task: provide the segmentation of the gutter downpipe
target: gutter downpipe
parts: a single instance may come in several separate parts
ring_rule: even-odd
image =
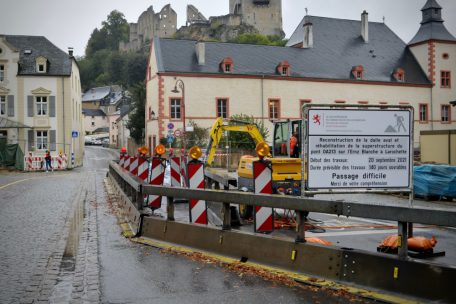
[[[65,96],[64,81],[64,77],[62,77],[62,100],[63,120],[63,142],[64,148],[63,146],[64,154],[66,154],[66,145],[65,128]]]
[[[261,85],[261,120],[264,127],[264,74],[262,74]]]
[[[433,111],[434,113],[433,108],[433,92],[435,84],[433,84],[432,88],[431,86],[430,99],[430,105],[431,103],[430,110],[431,127],[432,132],[434,130],[434,126]]]

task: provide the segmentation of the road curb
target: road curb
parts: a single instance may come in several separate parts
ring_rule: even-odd
[[[221,264],[230,265],[244,265],[248,267],[253,267],[264,272],[268,272],[273,275],[286,277],[296,282],[306,285],[321,288],[325,288],[336,291],[342,291],[357,296],[368,299],[379,300],[388,303],[396,303],[407,304],[418,303],[418,301],[408,299],[395,295],[369,290],[348,285],[325,279],[318,278],[288,271],[278,268],[269,266],[262,264],[250,262],[240,262],[239,260],[224,256],[219,255],[204,251],[196,250],[192,248],[159,241],[144,237],[140,237],[136,238],[129,238],[132,242],[149,246],[171,252],[189,254],[194,254],[196,253],[217,261]]]

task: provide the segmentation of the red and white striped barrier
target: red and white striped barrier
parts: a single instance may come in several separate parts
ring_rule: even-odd
[[[119,161],[119,166],[123,167],[125,159],[125,155],[122,155],[121,153]]]
[[[202,163],[189,162],[187,166],[188,178],[189,179],[188,184],[190,189],[205,189],[204,171],[204,167]],[[205,200],[190,199],[189,208],[190,218],[190,222],[194,223],[207,225],[208,221],[207,216],[207,205]]]
[[[187,156],[181,155],[180,158],[180,173],[182,182],[184,187],[188,187],[187,166]]]
[[[130,160],[130,165],[129,170],[132,175],[136,176],[138,173],[138,157],[131,157]]]
[[[148,180],[149,163],[148,162],[145,158],[141,157],[138,157],[138,170],[137,174],[139,178],[145,182],[149,181]]]
[[[124,157],[124,161],[123,168],[127,170],[129,170],[130,164],[130,157],[129,155],[125,155]]]
[[[40,171],[45,170],[45,158],[42,156],[37,156],[29,155],[24,157],[24,170],[27,171]],[[59,156],[55,156],[51,157],[51,165],[54,170],[65,170],[67,167],[67,163],[66,156],[64,155],[57,155]]]
[[[65,154],[60,154],[56,157],[57,161],[57,166],[53,165],[54,169],[61,170],[66,169],[67,167],[67,158]]]
[[[254,188],[255,194],[272,194],[272,171],[267,162],[261,161],[254,161],[253,164]],[[254,211],[255,211],[254,218],[254,231],[257,232],[268,233],[274,231],[273,214],[273,208],[267,207],[255,206]]]
[[[163,186],[165,167],[163,164],[164,159],[163,159],[159,157],[153,157],[151,163],[151,169],[150,180],[149,184]],[[149,201],[148,205],[153,209],[157,209],[161,207],[161,203],[162,197],[157,195],[149,195]]]
[[[181,165],[180,158],[178,157],[173,157],[171,158],[170,159],[170,171],[171,183],[171,187],[181,187],[181,176],[180,163]]]
[[[31,155],[25,157],[25,164],[27,164],[23,167],[27,170],[25,171],[32,171],[33,169],[33,156]]]

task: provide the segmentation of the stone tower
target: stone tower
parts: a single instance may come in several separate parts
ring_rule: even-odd
[[[259,32],[264,35],[278,35],[284,38],[284,33],[282,27],[282,0],[230,0],[230,14],[241,16],[241,22],[245,24],[251,25],[258,29]]]
[[[417,33],[412,40],[408,43],[409,48],[416,58],[432,83],[433,83],[431,101],[429,105],[421,104],[418,115],[425,115],[428,117],[427,122],[429,130],[445,129],[445,125],[453,120],[451,113],[450,101],[456,100],[456,86],[451,83],[454,79],[454,75],[456,72],[456,38],[446,29],[442,15],[442,7],[438,4],[436,0],[428,0],[422,9],[422,18],[421,25]]]
[[[120,42],[119,46],[119,50],[124,51],[135,51],[143,47],[146,42],[151,40],[155,36],[168,38],[173,36],[177,30],[177,13],[172,9],[170,4],[166,4],[158,13],[155,13],[153,7],[151,6],[139,16],[137,23],[130,23],[130,30],[129,43]]]

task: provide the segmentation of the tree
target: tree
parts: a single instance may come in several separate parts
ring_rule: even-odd
[[[129,119],[126,127],[130,130],[130,137],[134,139],[137,144],[140,144],[144,142],[145,115],[145,110],[146,90],[144,82],[140,82],[132,87],[131,91],[132,97],[130,107],[131,105],[131,110],[129,114]]]
[[[229,132],[228,141],[232,148],[247,149],[255,149],[255,141],[251,138],[249,134],[241,132]],[[249,124],[256,124],[260,132],[264,139],[268,138],[269,133],[268,129],[264,125],[262,121],[254,119],[255,117],[244,114],[235,114],[230,117],[229,125],[235,125],[239,124],[239,121]]]
[[[92,33],[89,39],[86,49],[86,57],[90,58],[98,51],[106,49],[113,50],[113,51],[118,49],[120,41],[128,41],[129,35],[129,25],[124,16],[120,11],[114,10],[107,16],[107,20],[102,22],[102,26],[101,29],[95,29]]]
[[[266,45],[279,46],[283,46],[287,43],[287,39],[281,39],[281,37],[277,35],[267,36],[265,36],[260,34],[248,33],[244,33],[246,34],[241,34],[239,35],[233,40],[231,42],[243,44],[249,44]]]

